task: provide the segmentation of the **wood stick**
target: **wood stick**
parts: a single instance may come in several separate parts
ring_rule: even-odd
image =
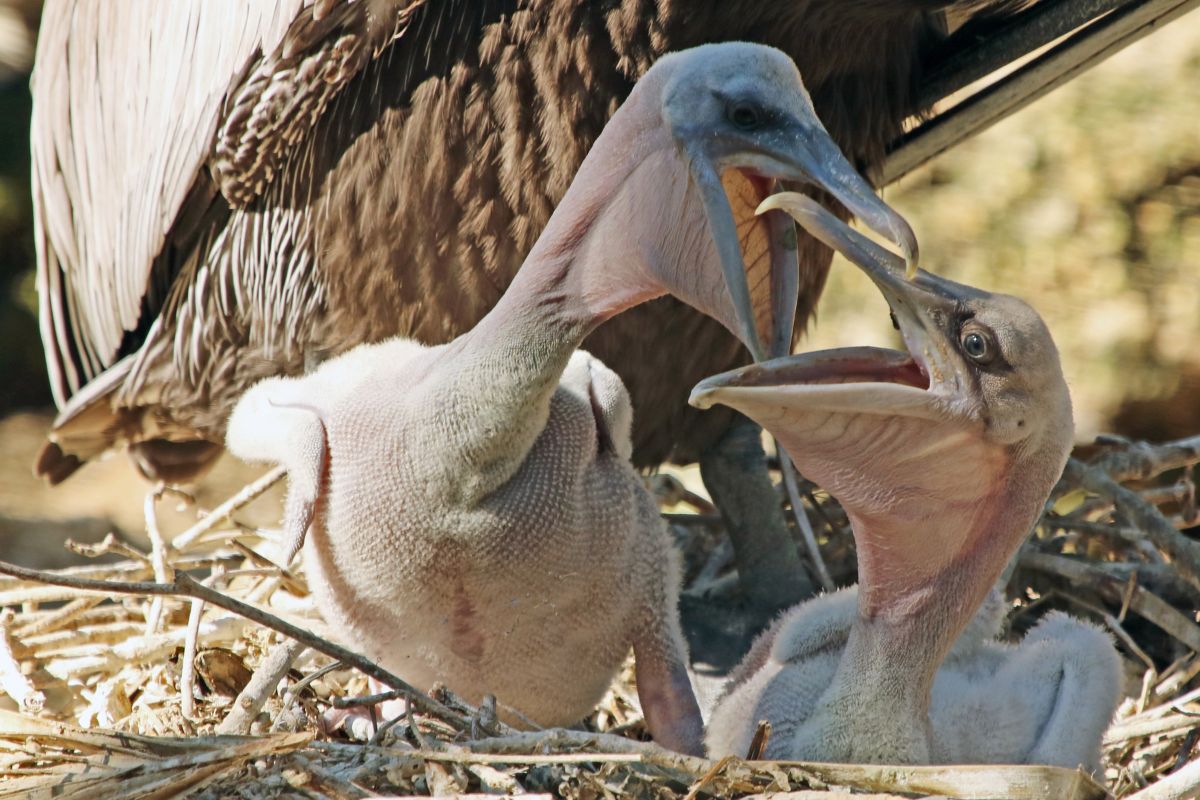
[[[1106,572],[1078,559],[1041,553],[1026,549],[1021,551],[1019,558],[1022,566],[1064,577],[1070,580],[1097,586],[1110,594],[1116,603],[1120,601],[1125,584],[1118,581]],[[1200,628],[1184,614],[1141,586],[1135,586],[1130,597],[1130,609],[1170,634],[1194,651],[1200,652]]]
[[[821,554],[812,525],[801,501],[796,467],[780,443],[776,440],[776,449],[781,454],[780,464],[783,480],[793,515],[802,534],[803,540],[820,582],[825,592],[834,592],[836,587]]]
[[[215,528],[222,522],[229,518],[233,512],[246,505],[267,491],[286,474],[286,467],[277,466],[252,483],[248,485],[207,514],[204,518],[172,540],[172,547],[177,550],[184,550],[194,543],[197,539]]]
[[[144,502],[144,515],[146,531],[151,544],[151,562],[156,582],[165,584],[171,581],[171,568],[168,562],[167,547],[158,524],[156,505],[162,491],[161,482],[158,487],[147,493]],[[152,600],[146,620],[145,634],[150,635],[158,632],[162,618],[163,606],[163,597],[157,596]]]
[[[194,695],[195,683],[195,662],[200,623],[204,608],[203,600],[193,599],[191,603],[183,653],[179,688],[180,694],[182,716],[188,720],[195,720],[195,700]]]
[[[1129,3],[1103,16],[1005,77],[998,80],[957,105],[902,136],[890,146],[888,155],[872,180],[878,186],[886,186],[949,149],[987,129],[1151,32],[1196,7],[1200,0],[1142,0]]]
[[[229,713],[218,726],[216,732],[220,734],[246,734],[267,700],[287,673],[295,659],[306,649],[306,645],[293,639],[286,639],[281,643],[275,646],[268,657],[258,668],[250,681],[238,696]]]
[[[1008,67],[1042,47],[1130,1],[1128,0],[1072,0],[1068,2],[1038,3],[1012,19],[1001,29],[989,35],[982,42],[973,31],[958,31],[948,39],[944,46],[946,54],[940,58],[931,72],[921,80],[918,103],[920,107],[929,108],[975,82]]]
[[[460,749],[446,750],[423,749],[406,753],[430,761],[467,764],[486,764],[525,765],[605,763],[643,763],[644,759],[641,753],[585,752],[557,753],[507,754],[466,751]]]
[[[113,554],[121,555],[127,558],[147,564],[151,563],[149,557],[142,553],[132,546],[119,540],[114,533],[109,532],[101,542],[96,544],[79,543],[69,539],[64,544],[67,550],[88,558],[96,558],[104,555]]]
[[[199,638],[200,624],[204,609],[204,601],[194,598],[191,603],[184,647],[180,681],[181,713],[185,719],[191,720],[195,718],[194,688],[195,674],[195,662]],[[223,568],[217,565],[205,582],[208,586],[214,585],[224,574]]]
[[[60,582],[51,584],[41,581],[18,580],[0,577],[0,606],[22,605],[28,602],[47,602],[68,601],[84,597],[93,597],[95,591],[106,594],[105,590],[83,590]],[[48,573],[56,576],[98,579],[114,579],[120,581],[140,581],[153,576],[149,564],[123,562],[110,565],[88,565],[58,569]],[[242,556],[216,555],[190,555],[174,559],[174,567],[178,570],[189,570],[210,568],[219,564],[241,563]]]
[[[256,566],[272,570],[279,578],[283,587],[297,597],[304,597],[308,595],[308,590],[304,583],[295,577],[292,572],[269,559],[238,540],[231,538],[225,542],[233,549],[241,553]]]
[[[1191,658],[1191,663],[1179,671],[1164,677],[1154,693],[1158,697],[1170,697],[1181,688],[1191,682],[1200,672],[1200,658],[1193,654]]]
[[[1140,442],[1134,442],[1117,437],[1107,436],[1096,439],[1100,443],[1120,444],[1092,461],[1091,466],[1106,473],[1116,481],[1145,480],[1155,477],[1161,473],[1200,462],[1200,436],[1195,436],[1156,445]]]
[[[1180,714],[1176,714],[1165,717],[1154,719],[1143,719],[1118,723],[1114,725],[1104,734],[1103,743],[1107,748],[1125,741],[1166,733],[1179,732],[1185,731],[1195,727],[1196,721],[1194,717]]]
[[[72,600],[60,608],[24,625],[15,634],[22,638],[52,632],[67,625],[82,616],[88,611],[103,602],[104,598],[94,596],[82,597]]]
[[[551,729],[546,731],[523,732],[505,736],[482,739],[466,743],[463,747],[472,753],[523,755],[543,755],[548,751],[568,747],[573,747],[610,754],[637,754],[642,762],[698,777],[706,773],[714,763],[710,760],[673,752],[653,743],[635,741],[614,735],[562,729]]]
[[[107,564],[87,564],[53,570],[50,574],[66,577],[100,579],[120,579],[132,572],[148,574],[144,571],[149,568],[148,561],[126,561]],[[244,559],[240,556],[206,554],[185,555],[175,560],[176,569],[189,570],[209,568],[217,564],[239,563]],[[22,588],[44,587],[46,582],[39,579],[25,579],[0,573],[0,588],[6,596]],[[5,604],[21,601],[17,600]]]
[[[1145,532],[1147,538],[1158,548],[1168,555],[1177,567],[1181,576],[1196,588],[1200,589],[1200,544],[1181,534],[1156,506],[1145,501],[1138,493],[1123,486],[1098,467],[1085,465],[1073,458],[1068,460],[1063,479],[1070,481],[1086,490],[1112,499],[1120,516],[1130,525]]]
[[[497,795],[493,793],[456,793],[439,795],[444,800],[496,800]],[[362,800],[428,800],[430,795],[390,795],[371,795],[363,797]],[[522,793],[518,795],[524,800],[553,800],[554,794],[544,794]]]
[[[0,573],[30,581],[88,591],[107,593],[196,598],[287,636],[331,657],[347,664],[393,688],[411,692],[413,703],[427,713],[438,716],[460,731],[469,730],[469,721],[453,710],[416,689],[403,680],[362,656],[258,608],[242,602],[201,584],[182,571],[176,571],[172,583],[136,582],[86,579],[66,576],[51,572],[30,569],[0,560]]]
[[[1127,796],[1126,800],[1188,800],[1200,794],[1200,760],[1196,760],[1164,778],[1136,793]]]
[[[45,695],[36,689],[22,671],[20,664],[14,654],[9,631],[15,616],[11,609],[5,609],[0,615],[0,688],[17,703],[19,708],[26,712],[39,713],[45,706]]]
[[[697,800],[699,793],[703,790],[734,760],[733,756],[725,756],[717,761],[711,768],[693,782],[683,800]]]
[[[149,663],[163,661],[185,645],[186,629],[174,628],[164,632],[151,635],[136,635],[124,638],[104,648],[97,648],[91,644],[51,655],[39,654],[46,672],[65,680],[85,672],[115,673],[132,663]],[[243,635],[248,624],[247,620],[235,615],[226,615],[202,625],[201,634],[210,644],[232,644]]]

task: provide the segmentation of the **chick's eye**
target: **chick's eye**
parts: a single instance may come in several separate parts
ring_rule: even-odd
[[[727,112],[729,120],[740,129],[749,131],[758,128],[761,122],[761,115],[759,109],[748,103],[743,102],[730,104]]]
[[[978,362],[985,362],[991,359],[993,349],[988,338],[978,331],[968,331],[962,336],[961,341],[963,350],[967,356]]]

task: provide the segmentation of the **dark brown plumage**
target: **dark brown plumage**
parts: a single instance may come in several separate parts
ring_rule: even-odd
[[[45,13],[35,84],[34,155],[43,333],[62,416],[38,470],[59,481],[84,460],[117,443],[160,438],[221,440],[229,410],[244,388],[263,375],[301,372],[316,359],[398,333],[435,344],[471,328],[501,296],[600,129],[637,78],[663,53],[718,39],[748,39],[777,46],[794,57],[830,134],[859,163],[871,164],[909,116],[921,57],[943,30],[940,0],[760,0],[750,1],[408,0],[244,0],[221,22],[202,18],[201,1],[162,8],[92,11],[76,0],[51,0]],[[743,349],[718,323],[666,298],[611,320],[584,344],[627,382],[635,408],[635,460],[642,465],[697,457],[729,423],[722,411],[699,415],[685,405],[687,391],[698,379],[745,362]],[[808,320],[826,278],[829,252],[808,238],[802,243],[799,328]],[[153,473],[164,448],[150,445],[140,452]],[[146,50],[155,35],[158,63],[136,56]],[[134,176],[107,186],[103,178],[133,170]],[[176,115],[170,126],[155,125],[155,113]],[[186,459],[168,472],[177,479],[189,471]],[[216,448],[196,448],[197,462],[211,458]]]

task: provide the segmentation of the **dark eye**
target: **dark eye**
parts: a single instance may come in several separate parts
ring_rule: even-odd
[[[745,131],[754,130],[760,126],[762,114],[758,108],[752,104],[745,102],[730,103],[727,112],[728,117],[734,126]]]
[[[987,363],[991,361],[994,355],[994,346],[989,337],[977,330],[968,330],[961,336],[961,345],[964,353],[973,360],[979,363]]]

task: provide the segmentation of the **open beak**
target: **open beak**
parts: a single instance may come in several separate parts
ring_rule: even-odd
[[[969,371],[955,341],[956,315],[964,302],[986,296],[986,292],[917,269],[848,226],[810,198],[800,194],[788,192],[771,196],[760,205],[759,212],[783,211],[818,240],[843,255],[867,274],[888,302],[907,348],[923,372],[929,376],[932,391],[943,394],[963,392],[969,390]]]
[[[1036,318],[1023,321],[1031,340],[1025,362],[992,372],[987,384],[960,347],[962,315],[1011,300],[917,270],[907,279],[904,261],[846,226],[808,197],[788,193],[770,198],[765,208],[791,215],[801,226],[863,270],[887,299],[907,351],[857,347],[805,353],[755,364],[706,379],[694,388],[689,403],[704,409],[719,402],[747,415],[775,435],[802,473],[839,500],[851,521],[857,546],[860,586],[859,613],[870,620],[884,613],[897,620],[925,613],[928,599],[957,586],[967,617],[1035,520],[1070,448],[1070,401],[1057,364],[1030,369],[1037,358],[1058,359],[1047,332]],[[988,396],[1002,396],[1011,404],[1016,392],[1028,392],[1028,379],[1044,394],[1029,410],[1053,421],[1036,439],[1007,440],[997,429]],[[1020,377],[998,395],[995,381],[1008,381]]]
[[[912,594],[975,544],[968,536],[1002,507],[1011,461],[1003,448],[987,440],[968,393],[949,392],[927,373],[914,353],[867,347],[850,347],[783,357],[708,378],[694,388],[689,403],[704,408],[721,402],[758,422],[776,438],[802,474],[838,499],[852,521],[857,545],[862,608],[869,617],[898,605],[892,601]],[[912,341],[937,340],[923,330],[912,335]]]
[[[777,439],[802,473],[839,499],[854,523],[861,581],[872,589],[862,597],[869,614],[876,613],[971,546],[963,537],[996,508],[1011,460],[1002,448],[987,439],[979,410],[977,389],[957,345],[958,301],[976,291],[919,271],[911,281],[905,277],[905,262],[846,226],[810,198],[791,194],[771,198],[768,205],[791,216],[824,243],[841,252],[868,274],[890,304],[908,352],[870,347],[851,347],[786,356],[710,377],[694,387],[689,403],[701,408],[724,403],[756,421]]]
[[[863,347],[805,353],[782,357],[710,377],[694,387],[689,403],[703,409],[719,402],[739,409],[769,428],[799,411],[878,415],[900,415],[936,419],[944,414],[943,395],[965,388],[965,366],[945,335],[957,302],[953,288],[974,291],[918,270],[913,280],[906,279],[906,263],[845,224],[811,198],[795,193],[773,195],[761,204],[758,211],[784,212],[796,220],[802,227],[865,271],[888,301],[909,352]]]
[[[735,408],[765,426],[795,455],[817,458],[827,443],[830,418],[843,422],[839,442],[855,441],[871,453],[875,437],[886,428],[897,442],[907,440],[909,444],[894,453],[910,461],[914,453],[930,454],[937,449],[936,442],[961,441],[959,434],[974,434],[979,426],[972,414],[974,387],[968,365],[957,348],[957,315],[961,302],[982,292],[919,270],[908,280],[904,261],[847,226],[812,199],[800,194],[787,193],[771,197],[763,205],[769,210],[785,212],[826,245],[838,251],[865,271],[888,301],[909,352],[866,347],[844,348],[782,357],[710,377],[694,387],[689,403],[703,409],[719,403]],[[820,481],[821,465],[797,464],[808,476]]]
[[[696,152],[688,155],[693,179],[701,194],[737,319],[737,333],[757,361],[790,353],[796,310],[799,281],[794,227],[785,212],[767,210],[758,218],[759,204],[784,181],[810,185],[827,191],[866,225],[897,246],[913,269],[918,259],[918,245],[912,229],[904,219],[879,198],[823,131],[803,129],[769,152],[741,158],[745,163],[719,174],[712,161]],[[846,227],[830,214],[837,224]]]
[[[988,493],[983,479],[994,480],[1006,461],[983,435],[984,425],[978,412],[978,389],[957,343],[960,302],[985,293],[920,271],[906,279],[904,261],[847,226],[807,196],[788,194],[772,197],[766,205],[791,215],[801,226],[864,270],[889,302],[908,352],[868,347],[851,347],[786,356],[710,377],[694,387],[689,403],[702,409],[720,403],[746,414],[772,433],[792,456],[802,473],[863,514],[880,513],[901,520],[917,517],[932,496],[948,502],[961,500],[960,510],[973,508],[974,500]]]
[[[843,415],[895,417],[936,420],[945,416],[945,409],[932,393],[928,375],[910,354],[881,348],[853,347],[786,356],[751,365],[707,378],[695,386],[689,399],[691,405],[704,409],[719,403],[730,406],[753,418],[779,438],[791,452],[803,453],[812,443],[795,441],[788,432],[798,415]]]

